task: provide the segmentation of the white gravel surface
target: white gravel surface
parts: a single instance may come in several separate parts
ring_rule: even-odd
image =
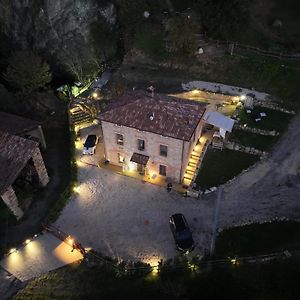
[[[227,85],[220,83],[209,82],[201,81],[193,81],[186,83],[182,83],[182,86],[183,90],[188,91],[196,89],[205,90],[207,91],[227,94],[234,95],[245,95],[249,93],[251,93],[255,95],[258,100],[266,100],[270,95],[266,93],[250,89],[233,86]]]
[[[150,261],[174,257],[177,253],[168,222],[169,216],[174,213],[183,213],[189,222],[197,244],[197,248],[194,253],[201,254],[210,247],[216,196],[214,192],[200,200],[189,198],[185,198],[175,192],[168,193],[165,188],[160,187],[89,165],[84,165],[79,171],[79,177],[80,185],[78,194],[74,195],[56,223],[61,229],[75,236],[84,246],[88,246],[98,250],[104,254],[121,259]],[[253,222],[264,222],[276,218],[300,219],[300,182],[299,178],[300,158],[300,116],[296,116],[291,124],[289,133],[283,137],[270,157],[263,161],[250,171],[240,176],[233,182],[224,186],[220,207],[218,224],[220,228],[225,228]],[[96,165],[99,158],[99,146],[97,155],[82,158]],[[82,130],[83,139],[87,134],[98,130],[96,126]]]
[[[168,220],[171,214],[180,212],[185,215],[193,232],[197,247],[191,255],[201,254],[210,248],[212,233],[214,222],[219,225],[219,230],[248,223],[269,221],[276,218],[285,218],[295,220],[300,220],[300,114],[292,120],[288,133],[280,141],[270,156],[250,171],[243,174],[232,182],[224,185],[218,215],[218,220],[214,220],[216,194],[213,193],[200,200],[185,198],[173,191],[169,193],[164,188],[145,183],[135,179],[119,175],[92,165],[83,165],[79,170],[79,182],[78,193],[74,194],[57,221],[55,225],[76,238],[85,247],[91,247],[106,255],[120,259],[139,260],[156,264],[159,259],[173,258],[177,253],[174,241],[169,227]],[[26,280],[63,265],[77,259],[59,240],[47,234],[40,237],[29,246],[38,245],[30,251],[28,245],[16,255],[1,261],[2,266],[21,280]],[[99,144],[96,155],[82,158],[93,164],[97,164],[102,149]],[[89,133],[95,132],[101,134],[95,125],[82,130],[83,139]]]

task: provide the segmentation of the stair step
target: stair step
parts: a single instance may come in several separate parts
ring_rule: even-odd
[[[184,173],[190,175],[192,175],[192,177],[195,173],[195,172],[188,170]]]
[[[187,166],[186,170],[187,170],[195,172],[196,170],[196,166]]]
[[[190,162],[189,162],[188,166],[196,168],[197,166],[197,164]]]
[[[189,162],[192,163],[197,164],[198,160],[193,158],[190,158]]]
[[[193,178],[194,177],[188,174],[185,174],[184,177],[186,179],[192,180]]]
[[[182,185],[189,186],[190,185],[192,181],[188,179],[186,179],[184,178],[182,183],[184,184]]]

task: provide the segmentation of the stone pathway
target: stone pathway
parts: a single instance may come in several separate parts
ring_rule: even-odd
[[[48,233],[44,233],[33,240],[26,245],[4,258],[0,263],[2,268],[12,274],[18,279],[23,282],[29,280],[42,274],[79,260],[83,258],[80,252],[76,250],[72,251],[72,247],[66,243],[62,242],[52,235]]]

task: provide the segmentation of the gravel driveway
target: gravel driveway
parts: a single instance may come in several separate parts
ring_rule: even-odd
[[[146,183],[89,165],[83,165],[79,170],[79,192],[72,197],[56,224],[63,230],[75,236],[84,246],[94,248],[106,255],[122,259],[149,261],[161,258],[165,259],[173,257],[177,254],[173,238],[168,223],[168,219],[171,214],[180,212],[185,215],[193,232],[197,247],[194,253],[201,254],[210,248],[216,197],[215,192],[201,200],[190,198],[185,198],[173,191],[169,193],[163,188]],[[300,117],[298,114],[290,125],[289,132],[281,140],[270,157],[259,163],[256,167],[240,176],[234,181],[224,185],[218,219],[218,227],[225,228],[247,223],[268,221],[274,218],[300,219],[300,180],[299,176],[300,160]],[[88,162],[97,165],[102,147],[98,147],[98,153],[92,157],[83,157]],[[82,139],[90,132],[100,133],[96,125],[82,130]]]

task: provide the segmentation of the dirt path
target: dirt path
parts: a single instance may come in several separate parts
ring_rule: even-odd
[[[225,185],[220,214],[220,227],[227,227],[236,226],[247,223],[268,221],[275,218],[285,218],[297,220],[300,219],[300,113],[291,122],[288,131],[275,146],[273,153],[265,160],[261,162],[252,170],[241,175],[232,183]]]

